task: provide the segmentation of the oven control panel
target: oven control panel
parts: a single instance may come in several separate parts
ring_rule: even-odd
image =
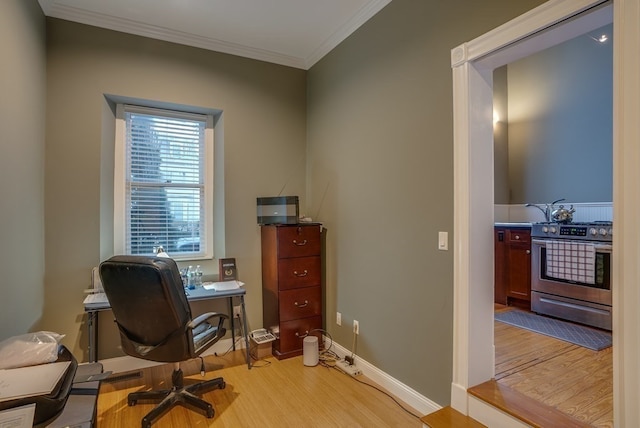
[[[613,228],[611,222],[577,223],[564,224],[558,223],[536,223],[532,224],[532,231],[531,236],[536,238],[559,239],[567,239],[606,242],[612,242]]]
[[[583,237],[587,236],[587,227],[565,226],[560,226],[559,229],[559,234],[564,236]]]

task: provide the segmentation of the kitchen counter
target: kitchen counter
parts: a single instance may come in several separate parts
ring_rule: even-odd
[[[519,228],[531,228],[532,224],[531,222],[496,222],[495,224],[494,222],[494,227]]]

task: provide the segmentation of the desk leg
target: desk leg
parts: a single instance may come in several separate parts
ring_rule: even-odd
[[[233,308],[233,297],[229,297],[228,299],[229,309],[229,313],[231,316],[231,322],[232,342],[232,350],[234,351],[236,350],[235,331],[235,318]]]
[[[88,317],[89,351],[89,362],[93,363],[97,361],[97,342],[98,320],[98,311],[87,311]]]
[[[241,295],[240,298],[241,303],[242,323],[242,329],[245,341],[246,358],[248,369],[251,369],[250,346],[249,344],[248,327],[246,317],[245,304],[244,299],[244,295]]]

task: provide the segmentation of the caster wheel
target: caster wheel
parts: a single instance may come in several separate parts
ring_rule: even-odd
[[[226,382],[222,382],[219,388],[220,389],[225,389],[226,387]]]
[[[137,404],[137,400],[128,400],[128,405],[131,406],[135,406]]]
[[[209,407],[206,412],[206,417],[210,419],[214,417],[214,413],[215,413],[212,407]]]

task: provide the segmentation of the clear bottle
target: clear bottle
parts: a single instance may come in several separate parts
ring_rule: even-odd
[[[188,288],[190,289],[194,289],[195,287],[195,273],[193,268],[194,267],[190,265],[188,268],[187,273],[187,280]]]
[[[201,269],[200,265],[197,265],[194,274],[194,284],[196,287],[201,286],[202,286],[202,279],[203,273]]]

